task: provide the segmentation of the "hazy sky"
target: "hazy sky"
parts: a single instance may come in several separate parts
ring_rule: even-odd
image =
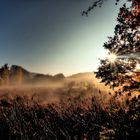
[[[107,36],[113,35],[114,27],[116,23],[116,19],[119,7],[114,4],[113,0],[109,0],[109,2],[106,2],[102,8],[97,8],[90,13],[88,17],[82,17],[80,13],[83,9],[84,10],[91,4],[92,0],[1,0],[0,3],[0,65],[7,63],[10,65],[15,64],[20,65],[29,70],[35,72],[50,74],[54,74],[62,72],[66,75],[69,75],[75,73],[89,71],[96,71],[99,64],[99,58],[105,57],[105,51],[103,47],[102,48],[103,43],[107,41]]]

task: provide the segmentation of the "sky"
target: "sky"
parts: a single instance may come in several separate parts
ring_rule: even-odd
[[[52,74],[63,73],[66,75],[70,75],[75,73],[84,72],[89,72],[96,71],[99,65],[99,59],[103,59],[106,55],[106,52],[103,47],[103,43],[107,41],[107,36],[113,36],[114,28],[116,24],[116,20],[120,5],[116,6],[114,1],[110,0],[104,3],[103,7],[94,9],[89,15],[88,17],[81,15],[82,10],[86,10],[93,0],[1,0],[0,3],[0,65],[7,63],[10,65],[16,64],[21,66],[30,71],[35,72],[47,74]]]

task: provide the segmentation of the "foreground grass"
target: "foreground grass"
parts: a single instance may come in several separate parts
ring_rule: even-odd
[[[109,102],[108,106],[104,107],[97,97],[90,97],[85,99],[79,100],[75,100],[72,98],[67,99],[67,101],[63,101],[58,103],[50,103],[45,106],[32,99],[25,97],[19,96],[15,96],[15,98],[11,99],[4,98],[0,100],[0,140],[85,140],[112,139],[131,139],[137,136],[140,136],[140,99],[135,97],[130,100],[125,100],[125,107],[123,107],[112,97]]]

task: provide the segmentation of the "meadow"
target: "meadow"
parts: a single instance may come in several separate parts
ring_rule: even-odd
[[[25,85],[15,86],[1,87],[0,90],[0,140],[103,140],[107,139],[110,140],[128,139],[132,139],[137,136],[140,136],[140,96],[135,97],[131,97],[131,95],[127,95],[124,97],[120,96],[116,97],[113,92],[107,87],[102,84],[95,78],[94,74],[87,73],[85,74],[81,74],[68,77],[64,80],[60,82],[36,85]]]

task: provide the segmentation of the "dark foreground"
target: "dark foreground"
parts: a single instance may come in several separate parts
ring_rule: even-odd
[[[112,140],[113,139],[119,140],[120,139],[134,139],[137,135],[137,140],[140,135],[140,101],[139,97],[134,98],[130,101],[126,99],[124,107],[121,105],[112,97],[109,102],[109,105],[105,105],[101,104],[99,100],[95,97],[84,99],[79,101],[69,98],[66,102],[62,102],[54,104],[49,104],[45,106],[40,105],[37,101],[23,97],[17,96],[13,99],[1,99],[0,104],[0,140],[89,140],[108,139]]]

